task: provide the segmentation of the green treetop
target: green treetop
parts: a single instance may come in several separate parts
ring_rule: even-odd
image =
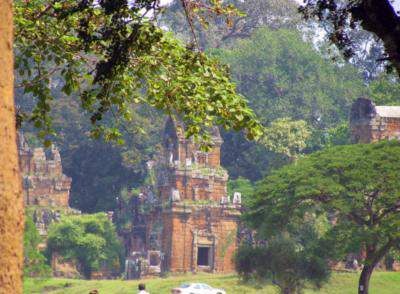
[[[105,266],[110,269],[120,273],[120,259],[122,255],[122,248],[116,234],[115,228],[104,212],[91,215],[84,215],[63,217],[59,223],[51,225],[49,232],[47,243],[47,253],[50,257],[54,255],[62,256],[64,260],[70,260],[77,261],[85,277],[90,278],[92,271],[97,270]]]
[[[396,141],[358,145],[339,146],[321,151],[299,159],[295,163],[274,172],[258,184],[248,218],[254,226],[265,234],[272,234],[284,229],[294,222],[302,222],[305,215],[311,213],[318,214],[323,212],[329,216],[332,224],[323,235],[324,246],[332,249],[332,257],[338,258],[346,254],[364,252],[363,268],[359,282],[359,293],[364,294],[368,293],[369,280],[375,267],[389,251],[395,249],[400,239],[400,171],[398,163],[400,159],[400,143]]]
[[[301,119],[307,123],[307,127],[312,133],[311,139],[307,140],[308,149],[312,149],[321,142],[325,140],[327,130],[347,121],[352,102],[368,91],[354,67],[347,65],[340,66],[325,58],[308,43],[303,40],[300,33],[292,30],[284,29],[273,30],[266,28],[261,28],[246,40],[237,40],[232,48],[218,49],[210,51],[223,62],[229,65],[233,77],[237,84],[238,91],[249,100],[249,104],[261,121],[272,132],[265,132],[270,138],[280,136],[282,140],[277,144],[271,141],[268,147],[274,151],[282,152],[292,156],[293,152],[298,153],[304,146],[306,132],[295,132],[301,135],[286,139],[292,146],[287,150],[283,150],[283,129],[283,118],[289,118],[296,125]],[[222,148],[222,163],[232,177],[244,176],[254,181],[259,179],[273,168],[279,167],[288,162],[285,156],[277,155],[259,144],[246,141],[243,133],[230,133],[221,131],[225,143]],[[292,130],[288,122],[286,130]]]

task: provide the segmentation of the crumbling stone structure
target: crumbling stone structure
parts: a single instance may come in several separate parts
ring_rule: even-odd
[[[127,272],[127,277],[137,277],[137,271],[152,273],[156,273],[164,271],[179,272],[193,271],[226,272],[235,271],[232,259],[237,246],[237,234],[241,205],[241,193],[235,193],[232,200],[227,194],[227,186],[228,174],[220,165],[220,149],[222,141],[218,128],[210,129],[213,145],[211,152],[205,152],[191,139],[187,139],[184,134],[184,125],[170,118],[166,125],[163,141],[163,153],[158,160],[149,164],[150,175],[154,180],[154,185],[144,188],[140,194],[135,198],[133,229],[129,235],[128,249],[131,254],[127,262],[136,274],[131,275]]]
[[[31,150],[24,138],[20,133],[19,138],[19,152],[20,168],[22,176],[24,201],[26,206],[30,206],[35,205],[39,206],[58,207],[68,208],[69,196],[72,179],[63,174],[60,154],[58,148],[52,145],[50,150],[50,154],[46,155],[44,148],[35,148]]]
[[[350,121],[350,126],[353,143],[368,143],[386,139],[390,140],[395,139],[400,139],[400,106],[376,106],[371,100],[364,98],[359,98],[352,105]]]
[[[40,235],[45,239],[48,234],[48,229],[51,224],[59,221],[62,215],[77,215],[81,213],[80,211],[69,207],[69,198],[72,179],[63,174],[60,154],[58,148],[52,145],[48,153],[42,148],[37,148],[31,149],[24,137],[20,132],[18,135],[18,150],[20,169],[22,177],[22,183],[25,208],[32,214],[33,220]],[[78,277],[79,273],[74,262],[63,262],[61,257],[53,257],[51,262],[54,276],[61,277]],[[47,244],[43,242],[38,245],[39,250],[44,250]]]
[[[60,220],[61,215],[73,215],[80,214],[80,211],[70,208],[68,203],[71,184],[71,179],[63,174],[60,154],[57,148],[53,144],[47,155],[43,148],[37,148],[31,149],[21,133],[18,136],[18,147],[20,168],[22,177],[24,202],[26,207],[32,214],[33,220],[41,236],[47,236],[49,225]]]

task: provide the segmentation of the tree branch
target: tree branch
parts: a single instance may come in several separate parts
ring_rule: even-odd
[[[237,30],[238,24],[241,20],[246,19],[246,17],[242,17],[235,19],[232,26],[231,30],[226,34],[223,36],[221,40],[224,41],[237,34]]]
[[[372,250],[367,246],[367,255],[365,259],[365,261],[369,263],[370,266],[375,267],[375,266],[387,253],[396,243],[400,241],[400,238],[394,239],[389,238],[389,241],[379,249],[377,251],[375,246]]]
[[[361,217],[358,215],[353,211],[348,214],[351,219],[359,225],[361,226],[365,225],[370,226],[370,224]]]
[[[376,218],[376,223],[378,223],[387,215],[391,213],[400,213],[400,204],[396,204],[398,205],[391,206],[390,208],[384,209],[380,216]]]
[[[377,35],[383,42],[389,60],[397,70],[400,75],[400,18],[396,13],[388,0],[363,0],[359,5],[352,8],[351,13],[354,19],[361,22],[362,28]]]

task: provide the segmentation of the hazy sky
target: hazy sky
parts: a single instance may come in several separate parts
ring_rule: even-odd
[[[400,0],[394,0],[391,2],[393,2],[392,6],[397,10],[395,11],[400,11]],[[160,0],[161,4],[166,4],[172,1],[173,0]],[[299,3],[303,3],[303,0],[293,0]]]

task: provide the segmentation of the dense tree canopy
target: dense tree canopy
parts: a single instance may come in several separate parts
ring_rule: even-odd
[[[331,247],[333,253],[332,257],[363,251],[365,255],[363,262],[364,266],[359,280],[359,294],[368,293],[369,280],[374,268],[391,249],[395,249],[396,244],[400,241],[400,233],[398,229],[400,224],[400,169],[398,163],[400,159],[400,143],[396,141],[365,144],[340,146],[324,150],[299,159],[296,163],[282,168],[260,182],[256,189],[254,202],[248,216],[253,225],[261,231],[272,234],[285,228],[292,222],[299,222],[307,214],[316,214],[325,213],[330,217],[332,225],[325,233],[323,237]]]
[[[42,241],[40,236],[35,224],[33,220],[32,212],[28,210],[27,212],[24,230],[24,264],[23,268],[24,276],[43,276],[50,275],[50,267],[47,263],[46,259],[42,252],[39,250],[38,246]]]
[[[212,53],[229,66],[234,79],[237,83],[238,91],[249,100],[249,104],[254,110],[264,125],[268,127],[277,119],[288,118],[292,120],[304,120],[313,134],[309,142],[319,146],[326,137],[328,130],[342,124],[348,120],[349,110],[353,100],[368,92],[360,76],[354,67],[334,65],[331,60],[323,58],[311,45],[303,40],[299,32],[284,29],[274,30],[263,28],[257,31],[248,39],[237,41],[232,48],[211,50]],[[267,150],[262,146],[246,141],[242,133],[234,133],[222,132],[225,143],[222,150],[222,164],[226,166],[233,177],[244,176],[256,180],[272,168],[278,167],[287,162],[287,158]],[[311,150],[315,147],[309,146]]]
[[[302,120],[296,121],[292,121],[286,118],[274,120],[265,130],[265,134],[261,141],[268,149],[275,152],[279,154],[285,155],[289,160],[293,160],[305,149],[311,133],[310,129],[307,126],[306,122]]]
[[[247,129],[247,136],[251,139],[258,137],[261,131],[252,111],[248,107],[246,101],[235,93],[235,85],[230,82],[226,69],[215,60],[208,58],[205,54],[184,46],[170,35],[163,32],[147,14],[151,12],[157,12],[158,1],[152,0],[135,1],[129,5],[129,1],[72,1],[68,0],[56,1],[35,0],[35,1],[16,1],[15,6],[15,30],[16,68],[22,82],[16,87],[22,87],[25,94],[31,94],[35,101],[33,110],[20,118],[26,117],[42,130],[39,134],[42,138],[54,133],[49,112],[51,108],[53,76],[59,76],[62,84],[62,92],[68,95],[75,93],[83,110],[89,114],[92,125],[91,132],[94,137],[104,135],[106,139],[115,139],[121,136],[118,128],[110,128],[101,123],[105,116],[115,114],[128,121],[132,118],[131,106],[145,103],[171,114],[179,114],[187,126],[186,134],[207,143],[209,136],[205,127],[215,123],[229,128]],[[203,1],[185,1],[185,12],[191,22],[192,16],[202,16],[209,13],[235,14],[235,10],[215,0]]]
[[[376,105],[399,105],[400,101],[400,85],[398,77],[392,75],[388,76],[383,74],[379,79],[372,81],[369,86],[371,94],[371,98]]]
[[[90,278],[92,271],[97,270],[105,266],[109,269],[113,270],[119,273],[121,265],[120,255],[122,254],[122,247],[117,237],[114,226],[105,213],[99,213],[97,214],[89,215],[69,216],[63,217],[59,223],[52,224],[49,230],[47,245],[47,253],[50,257],[54,255],[62,256],[63,259],[77,261],[85,277]]]
[[[328,262],[318,255],[318,251],[308,246],[304,247],[289,238],[277,237],[279,238],[270,238],[266,244],[258,245],[245,243],[240,246],[237,252],[235,260],[235,265],[240,277],[245,280],[254,279],[260,280],[271,279],[272,283],[278,288],[278,293],[283,294],[303,294],[306,284],[310,284],[316,288],[320,288],[324,282],[328,281],[329,275]]]
[[[229,65],[233,76],[238,85],[238,91],[248,99],[251,106],[262,119],[265,124],[279,118],[288,117],[294,119],[302,119],[314,126],[318,124],[324,127],[330,127],[343,119],[347,119],[348,109],[354,99],[362,93],[364,86],[355,69],[349,66],[340,67],[325,59],[308,43],[303,41],[300,33],[283,29],[274,31],[264,28],[257,31],[251,38],[238,41],[233,49],[221,49],[212,51],[220,60]]]

